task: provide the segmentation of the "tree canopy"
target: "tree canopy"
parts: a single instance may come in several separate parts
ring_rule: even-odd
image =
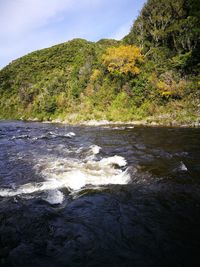
[[[129,46],[122,45],[121,46],[108,48],[102,58],[103,58],[103,63],[106,67],[109,72],[115,74],[131,74],[135,75],[140,73],[140,68],[139,67],[140,63],[144,62],[144,58],[142,54],[141,53],[141,49],[135,46],[127,45]]]
[[[140,13],[140,15],[134,23],[130,33],[125,38],[126,41],[131,44],[138,44],[140,47],[148,49],[152,46],[158,47],[159,46],[166,46],[175,51],[181,53],[187,52],[195,49],[200,41],[200,8],[197,0],[159,0],[161,1],[153,0],[149,0],[144,6]]]

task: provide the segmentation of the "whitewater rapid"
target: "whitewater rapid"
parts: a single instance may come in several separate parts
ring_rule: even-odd
[[[75,151],[70,151],[68,148],[68,154],[71,152],[75,152],[78,154],[84,151],[84,157],[80,158],[61,157],[49,155],[49,156],[42,157],[36,153],[33,157],[34,168],[38,175],[39,175],[43,178],[43,182],[32,182],[24,184],[23,185],[10,188],[6,188],[0,189],[0,197],[9,197],[29,195],[39,192],[44,192],[43,199],[52,204],[58,204],[63,202],[65,198],[60,189],[67,188],[70,192],[82,189],[88,186],[92,187],[102,186],[112,184],[121,184],[119,185],[127,184],[130,180],[130,176],[127,168],[124,169],[127,164],[126,159],[121,156],[115,155],[111,157],[101,157],[99,154],[102,148],[94,144],[87,148],[81,147]],[[72,131],[64,135],[70,138],[77,136]],[[55,133],[50,132],[47,136],[56,137]],[[39,137],[34,137],[33,141],[39,138],[44,138],[44,135]],[[29,138],[24,135],[17,138]],[[62,149],[63,145],[59,148]]]

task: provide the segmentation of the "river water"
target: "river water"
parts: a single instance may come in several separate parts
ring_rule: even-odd
[[[133,266],[137,267],[188,266],[199,266],[200,240],[200,129],[120,126],[103,126],[99,127],[71,126],[52,124],[1,121],[0,126],[0,266],[98,266]]]

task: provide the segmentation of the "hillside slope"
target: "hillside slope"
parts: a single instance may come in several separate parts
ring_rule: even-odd
[[[200,119],[200,78],[199,74],[200,64],[199,52],[200,44],[200,16],[198,0],[163,0],[159,1],[149,0],[142,9],[129,34],[121,41],[109,40],[105,39],[95,43],[81,39],[77,39],[29,54],[12,62],[0,71],[0,119],[27,119],[52,120],[57,118],[71,122],[94,119],[98,120],[105,119],[113,121],[145,120],[165,124],[176,124],[199,125]]]

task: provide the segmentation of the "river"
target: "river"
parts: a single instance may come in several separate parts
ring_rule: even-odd
[[[32,122],[0,121],[0,266],[38,266],[67,266],[132,266],[136,267],[189,266],[200,266],[195,262],[199,259],[200,245],[200,129],[180,128],[129,126],[105,126],[91,127]]]

